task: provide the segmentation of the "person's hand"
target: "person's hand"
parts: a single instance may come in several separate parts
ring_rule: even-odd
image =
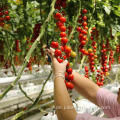
[[[51,57],[52,62],[52,66],[54,77],[54,78],[59,76],[64,77],[65,76],[66,66],[68,62],[67,60],[63,61],[63,63],[59,63],[55,57],[54,56],[54,52],[55,50],[51,48],[46,50],[48,55]]]

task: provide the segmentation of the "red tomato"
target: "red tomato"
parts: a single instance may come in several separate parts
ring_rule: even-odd
[[[63,23],[59,21],[55,24],[59,27],[63,26]]]
[[[88,72],[89,70],[88,71],[88,66],[85,66],[85,71]]]
[[[96,30],[96,27],[93,27],[92,29],[93,31]]]
[[[71,81],[73,81],[74,78],[73,74],[69,74],[68,76],[68,80]]]
[[[66,82],[66,85],[68,89],[73,89],[74,87],[74,85],[70,82]]]
[[[2,11],[1,13],[0,11],[0,17],[4,16],[3,15]]]
[[[68,68],[66,71],[69,73],[67,74],[72,74],[72,68]]]
[[[63,59],[66,60],[67,58],[66,54],[65,56],[64,54]]]
[[[68,77],[68,73],[66,71],[65,73],[65,79],[69,78]]]
[[[89,38],[92,40],[94,40],[94,37],[92,36]]]
[[[83,27],[85,28],[83,29],[88,30],[88,27],[86,26]]]
[[[7,15],[9,14],[9,11],[5,11],[4,14]]]
[[[61,32],[65,32],[66,31],[66,27],[64,26],[60,26],[60,30]]]
[[[55,57],[56,57],[60,56],[61,58],[62,54],[61,50],[57,49],[56,48],[54,55],[55,53]]]
[[[68,68],[70,65],[69,61],[66,66]]]
[[[3,22],[4,20],[4,18],[2,17],[0,17],[0,22]]]
[[[5,23],[3,22],[1,22],[0,25],[2,27],[4,27]]]
[[[77,31],[80,32],[81,32],[82,28],[81,30],[81,27],[77,27]]]
[[[98,47],[96,46],[92,47],[95,49]]]
[[[59,43],[54,41],[52,42],[51,43],[51,47],[54,48],[58,48],[59,47]]]
[[[10,16],[6,16],[5,19],[7,21],[11,20],[10,19]]]
[[[83,9],[82,12],[84,14],[88,13],[87,12],[87,9]]]
[[[68,41],[69,40],[65,37],[63,37],[61,38],[61,42],[63,45],[67,45],[66,44]]]
[[[65,46],[65,53],[69,53],[67,54],[71,53],[71,47]]]
[[[64,51],[64,47],[62,46],[60,47],[62,51]]]
[[[82,19],[85,21],[87,20],[87,17],[85,16],[84,15]]]
[[[79,37],[81,40],[83,36],[84,35],[80,33],[79,36]]]
[[[63,62],[63,59],[57,58],[58,62],[61,63]]]
[[[94,57],[92,57],[91,56],[90,61],[94,61]]]
[[[55,15],[56,20],[57,19],[60,19],[61,15],[62,16],[58,11]]]
[[[87,22],[83,22],[82,25],[83,26],[87,26]]]
[[[83,45],[87,44],[85,43],[87,42],[82,40],[81,43]]]
[[[60,35],[62,37],[66,37],[66,33],[65,32],[61,32]]]
[[[85,40],[87,39],[87,36],[84,35],[82,39]]]
[[[82,30],[81,33],[86,35],[87,33],[87,31],[86,30]]]
[[[94,53],[89,53],[89,54],[91,57],[94,56]]]
[[[66,21],[66,18],[64,17],[60,17],[60,21],[63,23],[67,22]]]

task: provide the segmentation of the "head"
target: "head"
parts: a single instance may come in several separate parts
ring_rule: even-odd
[[[120,105],[120,88],[119,88],[117,100]]]

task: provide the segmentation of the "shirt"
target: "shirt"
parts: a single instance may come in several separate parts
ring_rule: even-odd
[[[120,104],[118,104],[117,99],[117,94],[115,94],[108,90],[103,88],[99,88],[97,92],[97,97],[96,95],[97,99],[97,102],[99,106],[109,118],[102,118],[94,116],[91,115],[86,113],[82,114],[77,114],[76,120],[120,120]]]

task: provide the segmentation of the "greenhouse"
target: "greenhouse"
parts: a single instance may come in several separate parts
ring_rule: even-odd
[[[1,0],[0,3],[0,120],[120,120],[120,0]]]

